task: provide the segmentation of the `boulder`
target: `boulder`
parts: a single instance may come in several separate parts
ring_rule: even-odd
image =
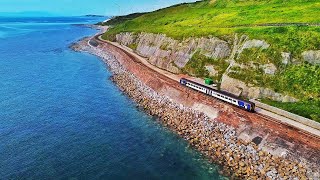
[[[290,64],[291,60],[291,53],[289,52],[290,53],[286,52],[281,52],[282,59],[282,63],[285,65],[286,65]]]
[[[265,64],[260,66],[263,70],[265,74],[272,75],[274,75],[276,73],[277,69],[277,68],[274,64],[270,63],[269,64]]]
[[[243,48],[241,49],[257,48],[266,49],[270,47],[270,46],[271,45],[266,42],[262,40],[258,40],[254,39],[253,40],[249,40],[247,41],[243,44]]]
[[[302,58],[303,56],[304,61],[306,61],[312,64],[316,65],[320,65],[320,50],[314,50],[316,51],[311,50],[310,51],[306,51],[302,53]]]
[[[205,67],[208,71],[210,76],[216,76],[220,73],[216,70],[215,70],[214,66],[210,65],[209,66],[205,66]]]
[[[237,96],[241,95],[241,94],[243,91],[243,89],[247,89],[247,87],[245,83],[239,80],[232,78],[225,74],[224,74],[221,81],[221,87],[220,85],[221,90],[226,91],[233,94]]]

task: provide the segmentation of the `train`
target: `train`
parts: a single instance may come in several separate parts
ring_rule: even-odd
[[[255,112],[255,104],[249,101],[245,100],[239,98],[234,95],[208,87],[193,81],[183,78],[180,79],[180,84],[187,87],[191,88],[195,90],[203,93],[216,98],[223,101],[238,107],[249,112]]]

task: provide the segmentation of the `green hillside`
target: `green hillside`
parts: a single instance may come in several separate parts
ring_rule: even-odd
[[[241,33],[249,35],[252,38],[264,39],[271,43],[277,43],[280,48],[293,52],[299,53],[303,49],[314,49],[320,46],[320,26],[305,26],[306,24],[313,25],[320,25],[320,0],[261,0],[255,1],[251,0],[247,1],[233,0],[208,0],[195,3],[185,4],[168,8],[145,14],[142,14],[136,18],[122,21],[109,31],[105,36],[110,38],[115,34],[122,32],[140,32],[163,33],[173,38],[180,39],[187,37],[197,37],[211,35],[227,38],[234,33]],[[297,38],[293,40],[298,44],[292,44],[292,38]]]
[[[215,36],[232,44],[235,34],[242,35],[247,35],[251,39],[259,39],[264,40],[271,45],[267,50],[255,49],[246,49],[236,61],[241,64],[245,64],[250,61],[258,64],[264,62],[271,62],[277,67],[278,71],[276,75],[272,77],[264,75],[260,70],[249,70],[234,69],[230,76],[245,82],[259,86],[271,88],[277,92],[284,93],[298,98],[302,101],[296,104],[288,103],[281,103],[265,100],[265,102],[313,119],[320,121],[320,67],[316,65],[312,65],[301,61],[301,53],[307,50],[315,50],[320,49],[320,0],[206,0],[194,3],[182,4],[148,13],[135,14],[126,16],[116,17],[105,24],[111,26],[111,29],[103,35],[104,39],[115,40],[115,35],[121,32],[144,32],[165,34],[170,37],[181,40],[190,37],[200,37]],[[197,72],[196,76],[203,77],[208,76],[208,72],[204,69],[205,64],[222,61],[206,59],[198,54],[195,54],[191,61],[187,64],[184,73]],[[284,66],[281,62],[281,52],[291,52],[294,59],[300,60],[301,62]],[[224,62],[215,64],[219,71],[223,72],[227,66]]]

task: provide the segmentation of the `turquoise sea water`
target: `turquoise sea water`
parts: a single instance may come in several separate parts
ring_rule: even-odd
[[[116,86],[109,80],[110,74],[103,63],[96,56],[74,52],[68,48],[71,43],[85,36],[93,34],[95,30],[73,25],[83,23],[93,23],[102,19],[77,17],[75,18],[0,18],[0,179],[145,179],[220,179],[216,167],[205,160],[195,151],[190,148],[185,141],[161,126],[156,120],[137,109],[134,103],[118,90]]]

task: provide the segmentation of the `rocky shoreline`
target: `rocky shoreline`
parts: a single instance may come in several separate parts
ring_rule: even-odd
[[[92,47],[88,45],[88,37],[71,46],[75,51],[87,52],[98,56],[102,58],[109,68],[113,75],[112,79],[118,86],[125,93],[147,112],[151,115],[156,116],[163,124],[171,129],[189,142],[194,147],[204,154],[210,159],[222,166],[225,174],[234,179],[316,179],[320,176],[316,169],[312,169],[306,162],[298,162],[293,159],[288,159],[274,156],[269,153],[262,150],[253,142],[247,143],[241,140],[237,137],[235,129],[217,121],[211,119],[205,115],[194,110],[183,106],[166,97],[162,96],[158,93],[144,84],[139,79],[129,72],[115,59],[113,55],[97,47]]]

